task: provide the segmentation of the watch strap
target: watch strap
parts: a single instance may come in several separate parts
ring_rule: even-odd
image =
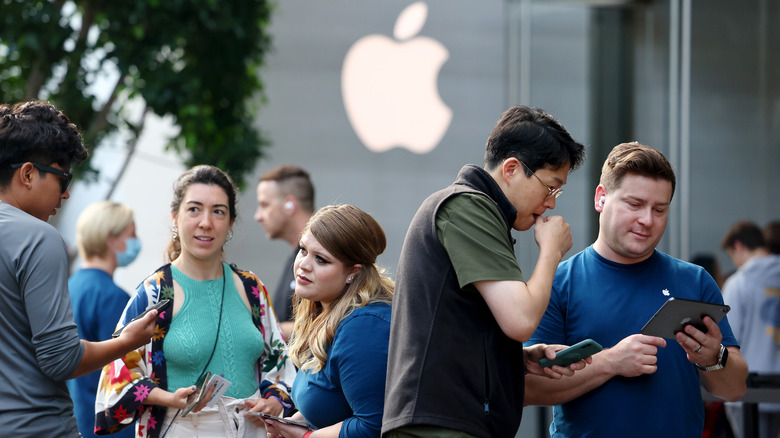
[[[709,366],[702,366],[695,364],[697,368],[703,371],[713,371],[725,368],[728,356],[728,351],[725,346],[721,344],[717,362],[713,365]]]

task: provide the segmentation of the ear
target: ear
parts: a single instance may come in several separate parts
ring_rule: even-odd
[[[362,265],[360,264],[354,264],[350,269],[348,273],[348,278],[352,277],[355,275],[362,269]],[[348,283],[350,282],[349,280]]]
[[[519,160],[515,157],[511,157],[504,160],[501,165],[501,171],[503,179],[509,185],[510,180],[516,176],[517,176],[518,172],[523,172],[523,167]]]
[[[19,171],[14,174],[14,179],[16,179],[24,188],[28,190],[32,189],[33,172],[35,168],[31,163],[27,162],[21,167],[17,170]]]
[[[283,205],[284,207],[285,212],[286,212],[291,215],[293,213],[297,210],[297,202],[296,198],[292,195],[287,195],[284,199]]]
[[[594,199],[594,209],[599,213],[603,211],[604,202],[602,200],[602,196],[605,200],[607,194],[606,190],[603,185],[599,184],[596,189]]]

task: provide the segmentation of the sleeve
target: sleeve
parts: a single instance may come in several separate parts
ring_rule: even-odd
[[[440,241],[446,250],[456,272],[460,287],[482,280],[504,280],[523,281],[523,276],[518,264],[509,236],[509,230],[500,212],[490,199],[482,195],[468,194],[461,194],[448,199],[439,209],[436,220],[437,232]]]
[[[290,415],[295,412],[290,394],[292,384],[296,375],[296,370],[289,358],[279,323],[272,309],[267,289],[253,273],[246,271],[238,271],[240,275],[246,280],[244,284],[248,290],[252,307],[253,320],[262,334],[264,342],[263,353],[258,361],[259,389],[263,398],[276,397],[285,408],[285,415]]]
[[[737,278],[739,274],[734,274],[725,282],[723,289],[723,296],[725,304],[729,305],[731,308],[727,316],[734,335],[737,339],[741,339],[744,334],[742,316],[745,312],[743,308],[745,301],[740,295],[740,292]]]
[[[702,268],[697,266],[700,271],[700,276],[699,280],[702,288],[702,293],[704,297],[702,301],[710,302],[720,304],[725,304],[726,292],[722,292],[713,278]],[[735,346],[739,347],[738,337],[734,336],[737,332],[732,331],[732,322],[737,326],[742,323],[738,315],[741,310],[738,305],[736,309],[732,307],[728,314],[718,324],[720,330],[722,335],[722,344],[725,346]],[[739,285],[739,279],[734,277],[734,284]],[[736,296],[731,298],[740,299]]]
[[[22,291],[31,332],[31,341],[35,351],[36,359],[42,372],[53,380],[63,382],[71,376],[80,363],[84,353],[84,347],[80,340],[76,325],[74,321],[67,284],[68,278],[68,260],[64,243],[61,237],[54,228],[47,225],[31,233],[28,250],[24,252],[20,265],[24,267],[19,273],[19,284]]]
[[[353,414],[342,422],[340,437],[379,437],[383,414],[390,322],[375,315],[367,314],[357,316],[345,322],[336,333],[331,353],[331,380],[339,383]]]
[[[99,379],[95,404],[96,417],[95,422],[95,434],[100,435],[110,434],[129,426],[142,415],[150,415],[151,409],[145,409],[143,402],[153,388],[159,387],[159,377],[153,375],[153,361],[163,360],[158,356],[163,352],[154,352],[151,342],[104,366]],[[134,296],[127,304],[117,326],[124,325],[156,301],[152,297],[158,294],[149,295],[149,278],[143,284],[139,286]],[[153,340],[159,337],[156,332]]]

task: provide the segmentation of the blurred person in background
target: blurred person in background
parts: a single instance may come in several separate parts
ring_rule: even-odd
[[[293,264],[298,251],[298,245],[301,233],[314,211],[314,188],[308,172],[300,167],[289,165],[281,165],[267,172],[260,177],[257,189],[257,209],[254,218],[263,226],[267,238],[284,240],[293,249],[283,268],[281,277],[271,293],[271,301],[282,329],[285,339],[289,339],[293,326],[292,302],[295,285],[295,279],[293,273]]]
[[[725,282],[723,290],[725,303],[732,307],[728,315],[734,333],[741,345],[741,351],[747,362],[751,373],[780,375],[780,255],[769,252],[761,229],[751,221],[740,221],[731,226],[723,238],[721,246],[728,254],[737,269]],[[757,427],[760,438],[776,438],[780,433],[780,403],[760,403],[758,407],[759,411],[759,423]],[[726,412],[736,437],[742,438],[744,429],[742,403],[726,403]]]
[[[101,341],[110,339],[130,296],[113,281],[113,274],[117,267],[125,267],[134,261],[141,249],[141,244],[136,234],[133,210],[128,206],[111,201],[102,201],[90,205],[80,214],[76,226],[76,242],[82,263],[80,269],[73,274],[68,281],[71,303],[80,338],[89,341]],[[80,432],[84,438],[94,437],[95,401],[100,370],[67,382],[73,403]],[[135,434],[131,428],[115,433],[114,437],[131,438]]]
[[[769,251],[774,254],[780,254],[780,221],[772,221],[766,225],[763,231],[764,237]]]

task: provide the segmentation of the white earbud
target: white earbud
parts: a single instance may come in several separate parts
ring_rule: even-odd
[[[292,201],[288,201],[284,204],[284,208],[287,210],[292,210],[294,205]]]
[[[603,207],[605,200],[605,196],[601,196],[599,199],[599,206],[602,207]]]

